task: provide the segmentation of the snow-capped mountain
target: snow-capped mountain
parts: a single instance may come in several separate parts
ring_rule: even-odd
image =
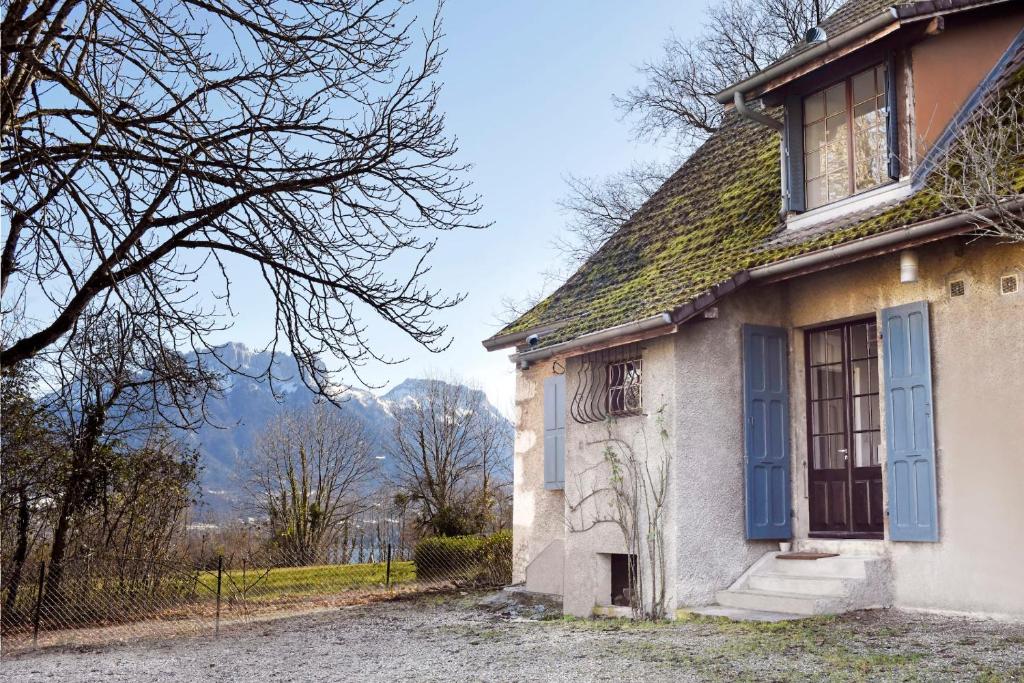
[[[214,513],[226,513],[239,508],[244,502],[243,479],[248,458],[252,457],[254,442],[261,428],[283,408],[302,408],[311,404],[316,396],[303,384],[296,361],[289,355],[278,352],[273,359],[273,391],[269,380],[252,378],[263,376],[271,362],[271,353],[254,351],[240,343],[230,343],[217,348],[217,353],[226,365],[241,370],[226,377],[222,395],[208,399],[206,407],[210,420],[195,433],[186,435],[185,439],[201,453],[203,506]],[[439,380],[407,379],[381,395],[359,388],[349,388],[341,392],[343,410],[356,417],[363,425],[368,441],[378,447],[383,469],[388,470],[387,453],[394,426],[393,408],[422,394],[430,382]],[[482,397],[488,410],[500,416],[500,412]],[[513,425],[503,417],[510,433]],[[511,462],[511,449],[507,456]]]

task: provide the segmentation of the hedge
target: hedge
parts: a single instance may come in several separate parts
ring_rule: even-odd
[[[488,537],[476,536],[440,536],[423,539],[415,546],[414,555],[417,580],[453,579],[491,585],[503,585],[511,582],[512,552],[512,532],[502,531]]]

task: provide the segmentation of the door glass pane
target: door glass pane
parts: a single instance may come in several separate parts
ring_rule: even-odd
[[[851,371],[852,375],[851,382],[853,394],[878,393],[878,374],[877,359],[871,357],[870,359],[856,360],[851,363]]]
[[[876,430],[880,428],[879,421],[879,398],[875,395],[861,396],[854,399],[853,426],[854,431]]]
[[[861,359],[869,357],[873,357],[877,355],[876,344],[876,330],[875,323],[860,323],[850,327],[851,351],[851,358],[856,359]]]
[[[812,458],[814,469],[818,470],[833,469],[845,469],[846,465],[844,454],[840,452],[843,447],[844,437],[840,436],[817,436],[812,438],[812,447],[813,451]]]
[[[811,400],[838,398],[843,395],[842,369],[841,365],[834,365],[811,368]]]
[[[824,362],[831,363],[841,363],[843,359],[842,348],[842,331],[839,329],[834,329],[823,332],[824,338],[825,355]]]
[[[855,434],[854,443],[855,452],[854,455],[854,467],[863,467],[880,466],[880,460],[879,448],[880,444],[880,432],[876,431]]]
[[[812,420],[812,433],[817,435],[841,433],[845,431],[845,414],[843,398],[815,402],[811,404]]]
[[[845,469],[847,465],[846,454],[842,452],[845,448],[846,441],[844,435],[828,436],[829,442],[829,446],[831,454],[831,469]]]

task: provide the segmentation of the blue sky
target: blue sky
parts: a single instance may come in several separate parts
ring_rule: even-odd
[[[672,32],[687,37],[699,29],[704,3],[653,1],[627,3],[606,1],[516,2],[452,0],[445,6],[446,58],[442,71],[442,104],[447,114],[449,131],[459,138],[462,160],[474,164],[470,177],[483,202],[482,219],[495,225],[486,231],[442,234],[434,255],[430,283],[447,291],[468,293],[467,301],[439,318],[447,323],[454,343],[440,355],[428,352],[394,330],[367,319],[376,350],[409,360],[397,366],[369,366],[362,372],[370,382],[395,384],[405,377],[454,374],[478,383],[500,409],[510,412],[514,394],[514,374],[506,352],[487,353],[479,342],[497,330],[502,297],[515,297],[538,286],[541,272],[551,267],[557,255],[550,243],[567,221],[555,203],[565,194],[565,174],[601,176],[627,168],[633,160],[661,160],[672,156],[667,144],[634,143],[628,122],[620,121],[610,98],[640,81],[634,67],[658,56],[662,42]],[[222,338],[258,346],[270,338],[272,321],[260,292],[242,292],[234,296],[235,324]],[[428,17],[434,4],[425,2],[421,13]]]

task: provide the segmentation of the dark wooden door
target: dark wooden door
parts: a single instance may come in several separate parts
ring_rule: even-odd
[[[809,475],[810,533],[817,536],[881,538],[883,530],[882,482],[879,452],[880,440],[877,332],[874,318],[815,329],[806,333],[807,406]]]

